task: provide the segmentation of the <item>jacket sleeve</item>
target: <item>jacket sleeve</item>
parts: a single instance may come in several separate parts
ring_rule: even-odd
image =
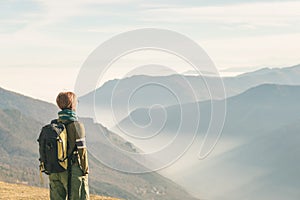
[[[87,153],[86,142],[86,138],[85,129],[83,124],[79,122],[75,122],[74,125],[73,130],[75,134],[75,148],[78,152],[78,161],[81,168],[84,174],[88,174],[88,164]]]

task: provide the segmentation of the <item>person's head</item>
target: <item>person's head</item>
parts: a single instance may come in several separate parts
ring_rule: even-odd
[[[76,93],[70,92],[60,92],[57,97],[56,100],[56,102],[58,106],[61,110],[68,109],[75,111],[77,106],[77,98],[75,94]]]

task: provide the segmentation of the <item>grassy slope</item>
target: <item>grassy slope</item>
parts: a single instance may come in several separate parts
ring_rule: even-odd
[[[21,184],[13,184],[2,182],[0,182],[0,199],[11,200],[42,200],[49,199],[49,192],[47,189],[43,188],[34,187]],[[119,199],[107,197],[101,196],[91,195],[91,200],[117,200]]]

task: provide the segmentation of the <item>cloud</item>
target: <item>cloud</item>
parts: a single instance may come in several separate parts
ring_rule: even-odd
[[[153,8],[151,7],[144,11],[145,15],[139,20],[150,22],[185,23],[211,23],[234,24],[244,24],[254,26],[282,26],[299,24],[300,18],[300,2],[292,1],[284,1],[280,2],[269,2],[259,3],[261,2],[253,3],[238,4],[226,5],[189,7],[185,6],[177,7],[172,6],[166,7]]]
[[[104,40],[118,33],[138,28],[148,27],[165,28],[179,31],[200,41],[200,45],[204,44],[209,52],[220,66],[228,67],[242,65],[248,65],[287,64],[297,61],[297,53],[299,49],[296,44],[300,43],[297,34],[293,34],[300,28],[300,2],[293,1],[244,3],[245,4],[225,4],[194,6],[187,6],[190,4],[170,1],[158,4],[147,1],[127,0],[85,0],[63,1],[53,0],[49,1],[39,0],[31,0],[34,9],[27,7],[25,11],[13,18],[1,18],[0,22],[5,33],[0,31],[0,44],[3,56],[0,62],[1,66],[16,65],[48,65],[52,62],[54,66],[65,65],[73,65],[75,61],[82,62],[93,49]],[[205,38],[204,43],[200,39],[204,34]],[[274,29],[277,35],[271,35]],[[259,27],[267,27],[263,31]],[[239,38],[231,38],[235,35]],[[99,25],[98,21],[104,22]],[[242,30],[241,33],[235,30]]]
[[[31,31],[36,30],[50,26],[55,26],[62,23],[66,22],[76,23],[76,20],[72,18],[81,17],[85,17],[89,16],[97,18],[100,20],[102,16],[109,16],[120,15],[120,13],[117,13],[106,8],[113,8],[116,6],[123,6],[124,10],[122,12],[123,16],[129,4],[138,1],[136,0],[84,0],[86,1],[79,0],[65,1],[53,0],[49,1],[39,0],[25,0],[24,2],[17,0],[15,1],[7,1],[1,2],[0,11],[0,23],[4,26],[0,27],[0,28],[5,29],[7,25],[12,26],[22,24],[27,25],[14,30],[13,32],[30,30]],[[101,6],[105,6],[104,10]]]
[[[44,8],[45,8],[46,12],[44,13],[43,22],[45,23],[49,23],[60,22],[67,19],[71,17],[93,15],[95,16],[103,14],[110,14],[114,15],[116,13],[110,12],[100,8],[99,10],[95,11],[91,11],[92,6],[93,7],[102,6],[106,5],[107,6],[114,6],[118,5],[119,6],[124,5],[125,10],[126,8],[126,4],[138,1],[136,0],[84,0],[86,1],[78,0],[67,1],[53,0],[49,1],[37,0],[37,2],[41,3]]]

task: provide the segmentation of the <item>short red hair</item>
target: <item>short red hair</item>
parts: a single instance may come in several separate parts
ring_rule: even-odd
[[[56,100],[56,102],[58,106],[61,110],[68,109],[72,110],[76,110],[77,102],[77,98],[75,93],[71,92],[60,92],[57,97]]]

